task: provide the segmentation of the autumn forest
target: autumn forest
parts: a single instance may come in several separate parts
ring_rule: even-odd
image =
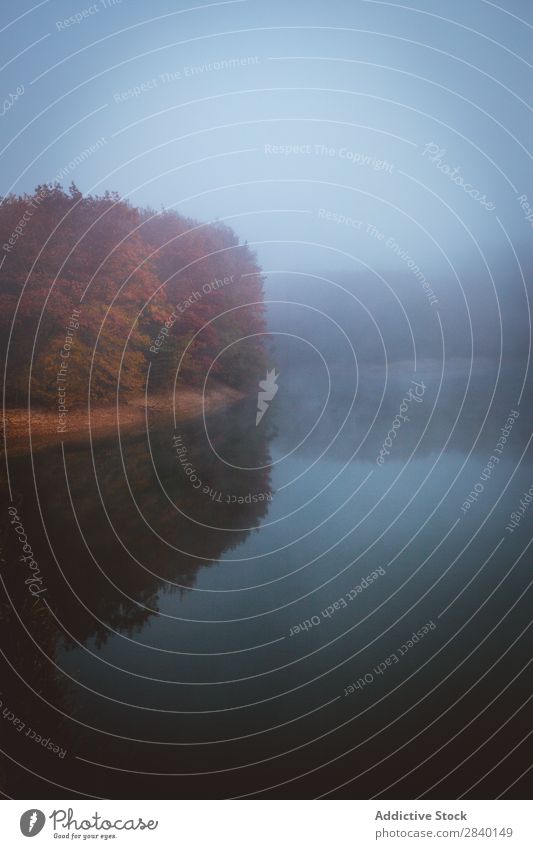
[[[223,222],[203,224],[172,212],[137,208],[114,193],[83,196],[73,183],[67,192],[58,183],[38,186],[32,194],[8,195],[0,206],[0,229],[4,282],[1,294],[0,333],[3,352],[9,347],[9,360],[6,372],[6,407],[26,407],[29,389],[32,408],[58,404],[66,409],[114,401],[118,395],[122,403],[139,394],[173,392],[174,384],[202,388],[207,370],[215,381],[237,389],[247,389],[250,372],[262,364],[264,341],[263,279],[254,254]],[[245,345],[233,346],[233,340],[245,337]]]

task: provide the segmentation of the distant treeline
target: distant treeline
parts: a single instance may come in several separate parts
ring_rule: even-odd
[[[502,256],[493,261],[490,273],[464,267],[457,278],[425,268],[424,280],[429,281],[439,301],[433,301],[417,273],[386,269],[373,271],[355,269],[351,272],[325,272],[321,275],[289,274],[268,275],[269,326],[281,332],[289,332],[313,341],[330,366],[353,370],[353,355],[346,337],[352,344],[359,364],[411,363],[416,349],[416,358],[441,361],[449,358],[515,362],[522,371],[527,364],[531,346],[530,308],[533,301],[533,252],[526,252],[521,267]],[[276,340],[277,355],[284,361],[290,355],[292,364],[298,363],[303,367],[317,365],[316,354],[310,346],[301,345],[297,348],[288,336],[277,335]],[[306,310],[277,302],[286,298],[289,290],[293,302],[304,302],[313,309]]]
[[[62,391],[69,405],[86,404],[89,390],[92,401],[115,400],[118,384],[122,398],[144,392],[149,373],[149,391],[171,391],[179,364],[178,381],[202,388],[208,368],[215,379],[242,390],[257,382],[256,370],[262,368],[264,330],[263,279],[254,253],[223,223],[202,224],[172,212],[136,208],[114,193],[84,197],[73,184],[67,192],[58,183],[38,186],[33,194],[9,195],[0,202],[0,338],[7,365],[6,397],[8,406],[26,406],[30,385],[32,403],[47,405]]]

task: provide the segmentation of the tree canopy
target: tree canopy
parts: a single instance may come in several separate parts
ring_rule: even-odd
[[[112,401],[119,389],[121,399],[144,391],[149,372],[149,392],[171,392],[177,372],[178,381],[201,387],[209,368],[213,377],[236,388],[246,389],[262,364],[264,331],[263,280],[255,255],[225,223],[200,223],[171,211],[140,209],[110,191],[100,196],[83,196],[73,184],[66,192],[58,183],[38,186],[32,194],[9,195],[0,202],[0,338],[7,361],[6,400],[8,406],[26,406],[29,386],[32,403],[46,405],[57,396],[58,374],[64,376],[70,406],[86,403],[89,391],[91,401]]]

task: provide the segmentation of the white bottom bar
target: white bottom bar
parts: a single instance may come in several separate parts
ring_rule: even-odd
[[[0,804],[1,845],[7,847],[28,846],[28,838],[36,837],[35,846],[88,845],[182,847],[189,849],[278,849],[324,849],[331,846],[360,848],[385,846],[402,846],[412,848],[463,846],[471,847],[488,846],[529,849],[533,846],[533,828],[531,822],[531,804],[527,801],[335,801],[283,801],[279,800],[221,801],[124,800],[114,801],[6,801]]]

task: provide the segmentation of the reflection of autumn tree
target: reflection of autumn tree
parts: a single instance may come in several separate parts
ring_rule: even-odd
[[[115,439],[94,443],[92,457],[89,445],[64,449],[69,488],[66,483],[61,450],[57,445],[34,455],[35,477],[43,523],[39,515],[30,456],[11,459],[10,472],[14,498],[46,584],[46,600],[57,619],[41,604],[34,606],[21,575],[20,544],[5,520],[2,530],[2,575],[17,612],[41,649],[62,667],[64,650],[81,643],[91,650],[102,647],[113,630],[134,639],[159,608],[159,595],[164,592],[183,592],[194,585],[198,570],[209,566],[248,536],[246,528],[258,525],[268,510],[268,501],[214,505],[206,495],[193,489],[175,464],[172,421],[160,422],[150,432],[150,447],[145,434],[122,441],[122,459]],[[61,711],[71,716],[71,682],[46,661],[20,625],[4,593],[0,591],[0,636],[5,654],[36,693],[32,693],[1,660],[3,690],[12,709],[30,725],[70,751],[64,761],[29,743],[1,722],[2,747],[38,773],[75,788],[92,789],[77,774],[78,765],[70,754],[79,751],[79,739],[92,740],[101,757],[113,742],[62,718]],[[198,423],[190,423],[180,430],[202,479],[226,493],[267,492],[270,488],[269,468],[245,473],[214,461]],[[230,439],[243,447],[242,463],[266,464],[270,461],[266,432],[258,433],[253,423],[253,408],[245,416],[240,408],[215,414],[209,420],[210,433],[222,451]],[[0,785],[7,794],[19,797],[38,796],[43,783],[0,756]],[[48,797],[64,797],[60,789],[45,784]],[[41,695],[60,710],[47,708],[37,694]],[[146,522],[141,518],[129,490],[128,483]],[[216,525],[226,530],[212,530],[207,525]],[[168,496],[162,492],[154,468]],[[82,689],[77,698],[89,698]],[[96,486],[93,462],[99,479]],[[77,521],[69,504],[72,499]],[[133,557],[120,545],[120,538]]]
[[[2,575],[18,613],[42,650],[63,668],[73,656],[68,649],[80,643],[92,651],[102,648],[113,630],[133,639],[158,611],[161,593],[182,593],[194,585],[197,574],[248,537],[250,527],[257,526],[268,511],[269,502],[216,504],[206,495],[193,489],[175,462],[173,421],[150,420],[150,446],[146,434],[122,439],[122,457],[115,437],[89,445],[64,447],[68,486],[59,445],[34,454],[35,486],[31,459],[27,454],[9,461],[13,496],[47,587],[46,600],[57,619],[42,605],[35,606],[24,585],[19,562],[20,544],[5,520],[2,539]],[[69,750],[64,761],[25,740],[1,722],[2,747],[27,767],[76,791],[94,792],[94,779],[86,765],[74,759],[78,753],[104,762],[117,745],[121,762],[128,764],[130,756],[139,765],[139,750],[86,728],[61,716],[83,716],[91,726],[106,728],[106,722],[99,714],[85,716],[78,706],[94,698],[47,662],[21,627],[4,594],[0,593],[0,635],[3,649],[24,680],[31,682],[35,695],[0,660],[2,683],[0,690],[9,695],[10,705],[27,723]],[[197,421],[179,428],[200,477],[223,493],[266,493],[271,489],[267,430],[255,429],[253,399],[208,417],[209,435],[224,456],[233,445],[235,463],[268,467],[245,473],[215,460]],[[6,794],[19,798],[36,797],[63,798],[66,793],[0,758],[0,785]],[[150,768],[152,754],[147,749],[141,768]],[[157,758],[173,758],[174,750],[157,751]],[[114,728],[128,735],[128,726],[119,722]],[[60,710],[46,708],[39,693]],[[128,701],[128,695],[119,691],[116,697]],[[104,677],[114,670],[102,667]],[[116,708],[105,702],[103,710]],[[69,669],[76,680],[78,669]]]
[[[208,325],[189,348],[179,377],[192,385],[201,385],[207,368],[222,347],[244,334],[263,331],[262,280],[254,254],[224,224],[201,225],[170,212],[158,214],[137,209],[109,192],[100,197],[83,197],[74,185],[65,193],[59,185],[37,187],[33,195],[7,196],[0,207],[0,242],[8,246],[0,275],[0,339],[5,349],[13,316],[20,300],[10,345],[7,396],[9,406],[25,406],[32,349],[35,343],[31,385],[33,402],[47,403],[55,397],[57,372],[68,319],[74,306],[82,311],[69,359],[69,403],[83,403],[87,397],[90,364],[94,354],[91,388],[93,400],[113,400],[120,371],[120,387],[125,396],[143,391],[149,360],[153,362],[153,388],[161,390],[172,386],[177,361],[198,329]],[[157,358],[149,355],[150,344],[178,305],[195,291],[201,294],[189,308],[180,314]],[[217,365],[215,376],[234,386],[243,387],[251,370],[242,368],[238,351],[233,359]],[[219,314],[250,301],[257,305],[236,311],[220,321],[208,323]],[[209,283],[231,277],[231,285],[209,288]],[[259,365],[263,350],[258,344],[255,355]]]
[[[61,634],[45,605],[35,602],[24,583],[24,568],[19,559],[21,551],[19,542],[6,520],[0,530],[2,579],[4,583],[0,593],[0,644],[8,662],[2,661],[1,699],[9,717],[0,717],[0,748],[16,761],[0,756],[0,786],[6,794],[20,798],[27,795],[34,778],[15,763],[20,762],[29,770],[46,775],[50,769],[60,767],[65,761],[25,736],[30,728],[44,738],[50,738],[63,749],[71,750],[72,731],[67,719],[71,711],[71,687],[68,680],[56,669],[57,649]],[[19,720],[16,725],[8,720],[11,713]],[[2,513],[7,516],[7,511],[3,508]],[[53,709],[46,702],[58,708]]]
[[[210,565],[249,536],[246,528],[257,526],[270,505],[266,498],[250,503],[215,503],[205,494],[193,488],[176,461],[170,420],[151,431],[149,447],[145,435],[122,441],[122,457],[116,439],[94,443],[92,457],[90,447],[64,449],[69,488],[66,483],[61,451],[57,446],[36,454],[34,460],[40,503],[55,558],[49,554],[49,546],[38,521],[34,519],[36,540],[41,541],[52,606],[68,630],[83,641],[93,637],[98,645],[106,640],[108,627],[134,636],[158,607],[158,595],[175,584],[185,588],[193,586],[198,569]],[[191,423],[182,432],[199,475],[206,484],[226,494],[268,493],[270,486],[269,468],[244,473],[216,461],[206,446],[202,427]],[[228,430],[242,450],[242,462],[268,466],[269,456],[266,436],[253,426],[252,410],[248,418],[253,428],[247,431],[238,409],[213,415],[210,421],[211,433],[219,445],[223,444],[221,433]],[[18,485],[32,487],[30,460],[26,456],[13,461],[12,478]],[[38,514],[36,506],[24,510],[27,524]],[[83,541],[70,505],[70,497],[75,508],[77,521],[88,545]]]

